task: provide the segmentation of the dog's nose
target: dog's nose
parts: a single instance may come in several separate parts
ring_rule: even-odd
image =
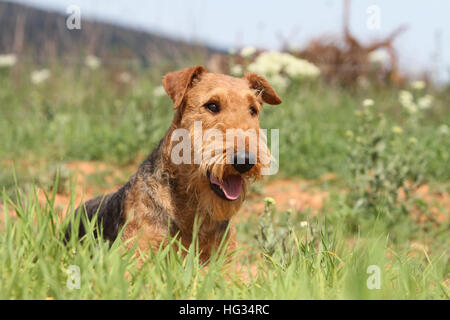
[[[255,156],[251,153],[250,153],[246,151],[244,152],[239,152],[234,155],[233,162],[233,166],[238,172],[242,174],[247,172],[251,170],[256,162],[255,160]]]

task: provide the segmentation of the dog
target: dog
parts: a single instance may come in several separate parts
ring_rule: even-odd
[[[236,249],[235,232],[230,219],[237,213],[245,198],[250,184],[261,177],[261,171],[268,166],[267,159],[270,155],[266,145],[259,135],[259,116],[263,103],[277,105],[281,103],[281,99],[265,78],[255,73],[246,73],[244,77],[237,78],[221,74],[210,73],[201,65],[166,74],[163,78],[164,89],[173,102],[175,112],[172,123],[162,140],[127,183],[116,192],[87,201],[76,210],[76,214],[85,214],[90,220],[96,215],[104,238],[113,242],[123,227],[121,235],[129,248],[136,244],[143,253],[147,250],[157,250],[162,245],[166,245],[171,237],[177,236],[184,247],[189,247],[193,239],[194,220],[199,219],[198,234],[198,244],[202,260],[208,260],[213,250],[217,249],[225,233],[228,238],[226,250],[232,251]],[[196,137],[195,127],[200,123],[203,129],[210,129],[217,137],[231,129],[239,131],[237,138],[246,138],[240,149],[235,141],[223,141]],[[190,148],[177,151],[180,147],[174,138],[179,132],[187,134],[187,140],[191,140]],[[247,131],[256,132],[258,146],[263,152],[257,152],[249,149],[251,142],[250,136],[244,136]],[[204,151],[209,152],[211,156],[191,161]],[[174,160],[174,154],[190,160],[179,163]],[[80,238],[86,233],[84,227],[81,223],[79,233]],[[194,151],[196,143],[200,152]]]

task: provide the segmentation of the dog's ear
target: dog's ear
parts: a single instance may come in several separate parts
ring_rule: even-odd
[[[271,105],[279,105],[282,101],[275,91],[270,85],[268,81],[263,77],[255,73],[246,73],[244,77],[249,83],[250,88],[256,90],[258,94],[262,99],[262,101]]]
[[[169,73],[164,76],[163,81],[163,85],[166,92],[171,99],[174,103],[174,109],[177,109],[182,103],[185,95],[187,91],[192,84],[194,80],[200,76],[203,73],[207,71],[203,66],[194,66],[196,67],[187,68],[182,70]]]

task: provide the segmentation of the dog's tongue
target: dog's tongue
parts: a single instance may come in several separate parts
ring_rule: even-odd
[[[238,199],[241,193],[242,189],[242,180],[241,176],[237,175],[230,175],[225,178],[224,178],[222,182],[211,174],[210,177],[210,182],[220,187],[223,192],[228,200],[234,200]]]

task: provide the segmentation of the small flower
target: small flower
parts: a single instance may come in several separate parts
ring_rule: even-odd
[[[389,57],[388,53],[384,50],[379,49],[370,53],[368,57],[370,63],[377,65],[382,65],[386,62],[388,61]]]
[[[119,77],[119,81],[123,83],[128,83],[132,80],[132,76],[128,72],[124,71],[125,72],[120,73]]]
[[[306,221],[301,221],[300,223],[300,227],[303,228],[308,226],[308,222]]]
[[[418,110],[418,108],[415,102],[414,103],[414,98],[412,93],[408,91],[404,90],[401,90],[399,94],[399,100],[400,104],[404,107],[402,108],[406,109],[409,113],[413,114],[417,112]]]
[[[448,125],[444,124],[439,127],[439,133],[442,135],[449,135],[450,133],[450,129]]]
[[[265,196],[264,201],[267,205],[274,205],[276,203],[274,199],[271,197],[266,197]]]
[[[0,55],[0,68],[7,68],[11,67],[15,65],[17,61],[17,57],[13,54],[6,54],[4,55]]]
[[[37,70],[32,72],[31,75],[31,80],[33,84],[40,84],[46,81],[50,76],[51,75],[49,70],[47,69],[40,69],[42,70]]]
[[[166,95],[166,94],[165,90],[163,86],[157,86],[159,87],[155,87],[153,91],[153,95],[156,97],[161,97],[165,95]]]
[[[101,62],[99,58],[95,56],[91,55],[88,55],[85,60],[85,65],[89,68],[93,70],[95,70],[99,68],[101,64]]]
[[[241,51],[241,56],[244,57],[249,57],[255,54],[256,52],[256,48],[252,46],[246,46],[248,47],[244,47]]]
[[[405,108],[410,106],[414,101],[414,100],[413,96],[411,92],[405,90],[401,90],[399,93],[399,101],[402,106],[405,107]]]
[[[398,126],[393,126],[395,127],[391,127],[393,128],[391,129],[394,134],[401,134],[403,133],[403,129],[402,128]]]
[[[411,114],[413,114],[417,113],[418,109],[416,105],[417,104],[413,104],[409,107],[405,109]]]
[[[346,136],[350,138],[352,138],[354,135],[353,131],[349,130],[346,131]]]
[[[267,79],[272,86],[278,90],[282,91],[288,87],[290,82],[290,80],[282,75],[277,74],[269,77],[267,77]]]
[[[235,65],[231,68],[230,73],[235,76],[239,76],[243,74],[243,69],[241,65],[237,64]]]
[[[408,139],[409,143],[413,144],[417,144],[418,142],[418,140],[414,137],[412,137]]]
[[[248,71],[258,73],[267,77],[268,78],[275,75],[282,76],[286,75],[291,79],[315,78],[320,75],[320,70],[313,64],[305,60],[296,57],[288,53],[279,52],[273,51],[275,52],[265,52],[260,54],[248,67]]]
[[[366,107],[370,107],[374,105],[374,101],[371,99],[365,99],[363,102],[363,106]]]
[[[418,91],[422,90],[426,87],[426,83],[423,81],[416,81],[412,83],[411,86],[413,89]]]
[[[428,109],[431,107],[434,101],[434,97],[428,94],[422,97],[418,100],[418,104],[419,108],[423,110]]]

